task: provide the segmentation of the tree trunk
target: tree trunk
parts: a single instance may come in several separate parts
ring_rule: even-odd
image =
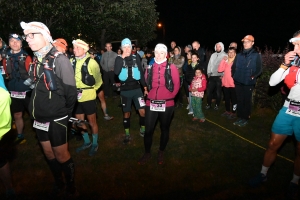
[[[102,29],[101,32],[101,39],[100,37],[101,43],[101,48],[104,49],[105,47],[105,41],[106,43],[105,38],[106,29]]]

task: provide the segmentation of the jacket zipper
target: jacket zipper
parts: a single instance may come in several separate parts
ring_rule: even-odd
[[[155,99],[157,99],[157,95],[160,84],[160,67],[161,67],[159,64],[158,73],[158,86],[156,91],[156,95]]]

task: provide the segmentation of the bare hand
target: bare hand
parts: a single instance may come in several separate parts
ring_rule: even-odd
[[[228,58],[229,57],[225,56],[222,58],[226,61]]]
[[[284,58],[284,62],[286,65],[290,64],[293,59],[294,61],[294,59],[296,55],[297,54],[293,51],[291,51],[287,53]]]

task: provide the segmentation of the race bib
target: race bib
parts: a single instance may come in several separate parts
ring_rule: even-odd
[[[25,99],[26,95],[26,92],[21,92],[11,91],[11,96],[12,98]]]
[[[34,119],[33,127],[40,130],[47,131],[48,133],[50,122],[42,123],[35,120]]]
[[[0,71],[3,76],[5,74],[5,70],[4,70],[3,66],[0,66]]]
[[[153,111],[161,112],[165,112],[166,106],[166,101],[164,100],[151,100],[150,103],[150,110]]]
[[[139,97],[138,99],[140,107],[144,107],[146,105],[143,97]]]
[[[78,100],[81,99],[82,95],[82,90],[77,90],[77,98]]]
[[[287,110],[286,109],[286,113],[297,117],[300,117],[300,102],[290,101],[290,103]]]

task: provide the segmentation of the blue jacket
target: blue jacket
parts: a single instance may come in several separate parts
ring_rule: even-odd
[[[261,74],[262,68],[262,62],[260,54],[254,49],[252,48],[250,49],[244,50],[244,51],[238,54],[237,55],[232,67],[232,72],[234,81],[237,83],[245,85],[255,85],[257,77]]]

